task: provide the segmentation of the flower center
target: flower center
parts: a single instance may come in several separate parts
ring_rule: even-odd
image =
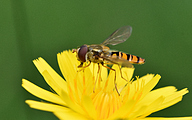
[[[106,119],[110,116],[117,110],[118,110],[123,103],[122,104],[121,97],[113,91],[111,92],[103,92],[102,90],[98,92],[94,93],[96,94],[93,94],[92,98],[93,102],[94,105],[96,110],[99,117],[99,119]]]

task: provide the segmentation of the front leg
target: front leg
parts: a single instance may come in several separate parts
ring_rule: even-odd
[[[83,63],[82,61],[78,67],[79,68],[83,67]]]
[[[83,62],[81,62],[81,64],[77,67],[82,69],[78,70],[78,72],[79,72],[83,70],[87,67],[90,66],[91,62],[90,60],[88,64],[89,65],[83,66]]]
[[[85,56],[85,62],[81,62],[79,66],[78,67],[78,68],[82,68],[82,67],[84,68],[89,66],[91,62],[91,60],[89,59],[93,57],[93,53],[91,52],[87,52]],[[87,62],[88,60],[90,63],[89,64],[83,67],[83,65],[86,61]]]

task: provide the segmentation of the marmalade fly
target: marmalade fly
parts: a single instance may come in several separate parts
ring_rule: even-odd
[[[109,50],[111,49],[105,45],[117,45],[117,44],[125,42],[130,36],[132,31],[132,27],[130,26],[125,26],[123,27],[122,27],[113,32],[109,37],[100,44],[96,44],[88,45],[85,44],[80,47],[76,49],[72,49],[74,50],[72,51],[77,53],[77,59],[82,63],[77,67],[79,68],[83,68],[83,69],[87,67],[92,63],[90,62],[97,63],[98,65],[98,72],[99,70],[99,64],[100,64],[108,69],[112,70],[115,72],[115,76],[114,80],[115,88],[118,94],[120,95],[120,93],[118,91],[116,83],[116,70],[109,67],[105,64],[117,64],[119,67],[121,75],[122,78],[127,81],[125,78],[123,78],[121,70],[119,65],[122,65],[126,67],[133,68],[133,65],[131,64],[144,64],[146,60],[140,57],[122,52],[113,50]],[[89,62],[88,65],[84,66],[83,65],[85,62]],[[96,84],[96,81],[95,82]]]

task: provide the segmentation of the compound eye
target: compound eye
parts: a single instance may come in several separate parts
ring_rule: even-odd
[[[86,62],[86,58],[85,57],[88,50],[88,49],[86,45],[82,45],[79,49],[78,54],[78,56],[81,62]]]

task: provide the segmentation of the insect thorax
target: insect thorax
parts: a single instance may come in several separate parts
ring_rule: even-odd
[[[88,51],[86,55],[86,59],[90,61],[95,63],[99,63],[103,62],[103,57],[102,59],[103,53],[103,47],[99,45],[91,45],[88,47]]]

